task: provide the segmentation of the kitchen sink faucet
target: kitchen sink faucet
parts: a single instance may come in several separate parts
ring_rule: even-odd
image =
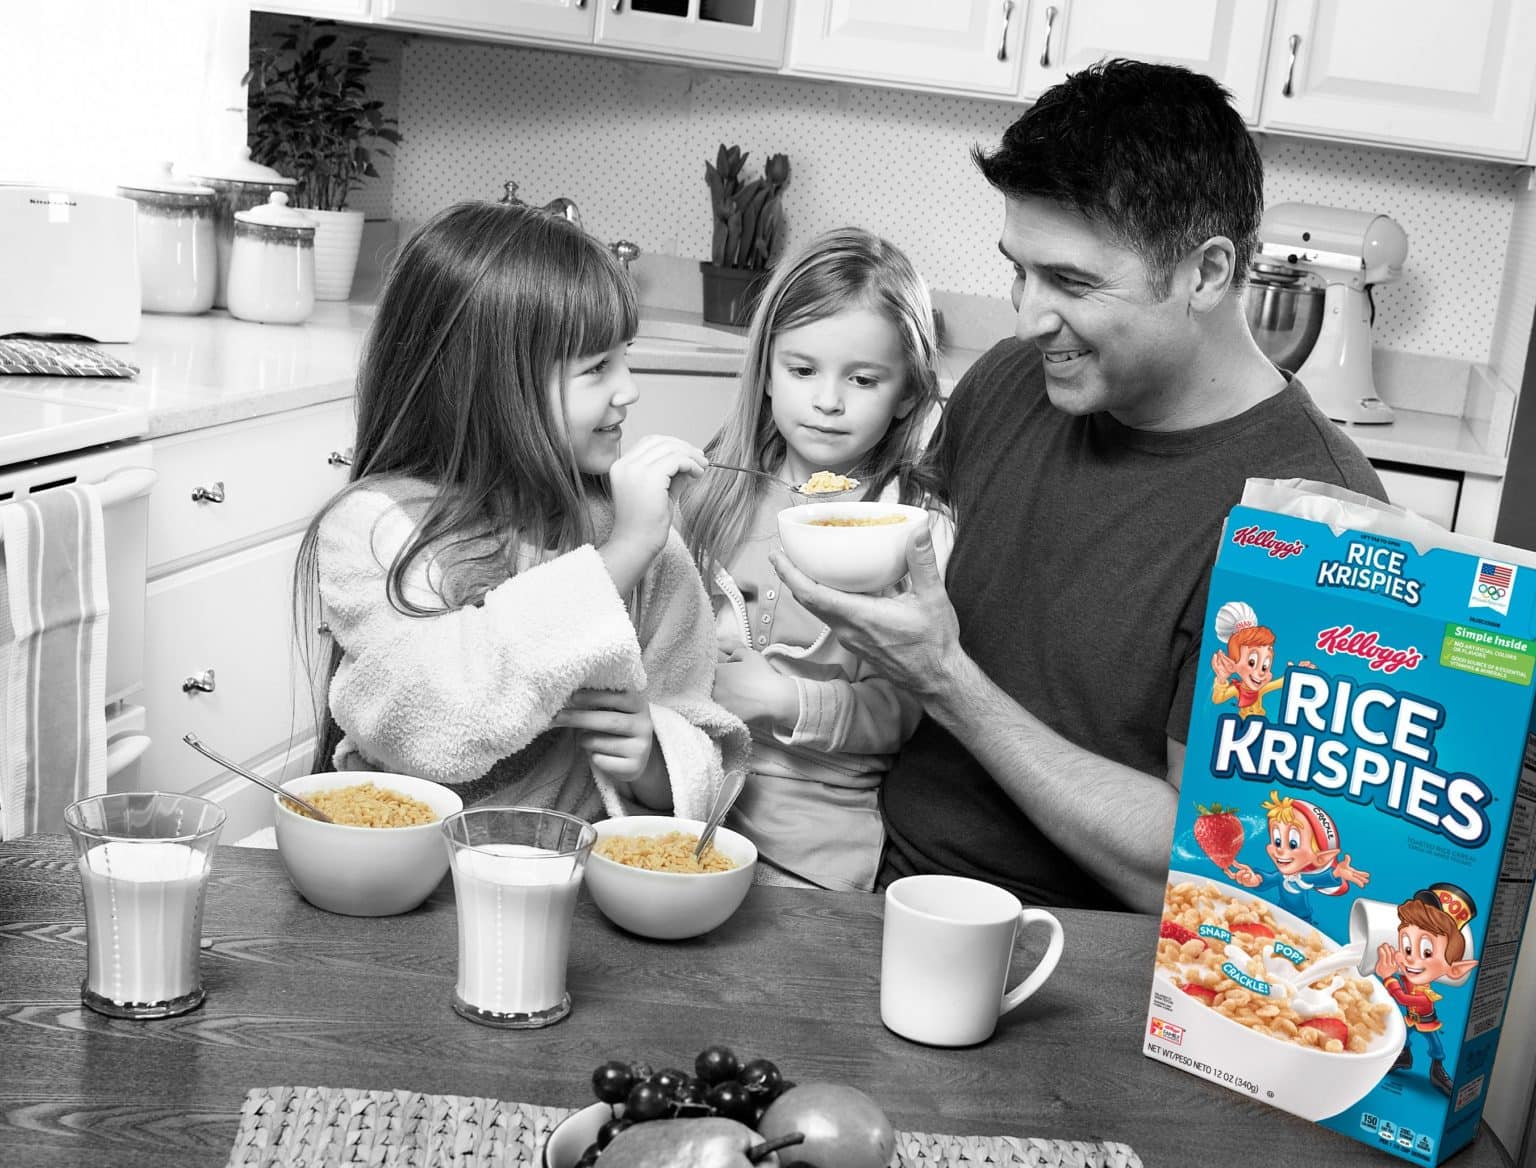
[[[542,210],[566,219],[579,227],[583,226],[577,203],[566,197],[558,197],[543,206]],[[626,273],[630,273],[630,263],[640,255],[640,248],[631,241],[621,240],[607,245],[609,250],[619,261]],[[515,181],[509,180],[504,183],[504,193],[499,203],[512,205],[528,205],[517,195],[518,185]]]

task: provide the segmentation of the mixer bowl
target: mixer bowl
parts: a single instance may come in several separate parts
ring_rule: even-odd
[[[1306,360],[1317,340],[1324,316],[1325,288],[1304,284],[1291,277],[1271,277],[1254,272],[1242,292],[1244,311],[1251,333],[1259,347],[1272,362],[1287,372],[1294,374]]]

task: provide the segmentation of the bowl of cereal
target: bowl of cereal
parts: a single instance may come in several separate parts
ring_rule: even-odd
[[[924,508],[897,503],[855,501],[811,503],[787,508],[778,514],[779,539],[788,558],[804,573],[821,584],[849,592],[874,593],[897,583],[907,572],[907,546],[914,532],[926,528],[930,517]]]
[[[353,916],[385,916],[406,912],[420,905],[440,883],[448,871],[448,852],[442,836],[441,819],[463,809],[462,799],[447,786],[412,776],[377,772],[351,771],[308,775],[284,781],[282,788],[303,797],[333,818],[333,824],[316,820],[275,795],[274,825],[279,856],[295,888],[308,902],[326,911]]]
[[[1180,1065],[1211,1068],[1210,1077],[1313,1121],[1336,1115],[1361,1100],[1391,1069],[1407,1037],[1401,1011],[1372,970],[1375,955],[1363,944],[1342,945],[1251,891],[1200,875],[1174,870],[1169,873],[1157,955],[1152,1014],[1163,1033],[1178,1033]]]
[[[587,865],[585,884],[595,904],[610,921],[627,931],[650,938],[669,940],[701,935],[724,923],[739,907],[752,885],[758,850],[745,836],[722,826],[699,862],[692,856],[704,822],[661,815],[633,815],[598,821],[594,826],[598,836]]]

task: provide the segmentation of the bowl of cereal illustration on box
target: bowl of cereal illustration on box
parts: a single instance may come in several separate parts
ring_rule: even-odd
[[[1341,946],[1309,924],[1241,888],[1192,873],[1173,870],[1168,874],[1147,1043],[1160,1045],[1185,1066],[1214,1080],[1314,1121],[1337,1114],[1363,1098],[1391,1069],[1407,1038],[1401,1012],[1374,973],[1375,951],[1363,942]]]

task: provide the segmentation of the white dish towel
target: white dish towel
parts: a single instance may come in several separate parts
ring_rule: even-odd
[[[101,503],[96,489],[86,483],[54,488],[0,506],[0,838],[10,839],[40,831],[62,831],[64,809],[75,800],[106,792],[105,690],[109,607]]]

